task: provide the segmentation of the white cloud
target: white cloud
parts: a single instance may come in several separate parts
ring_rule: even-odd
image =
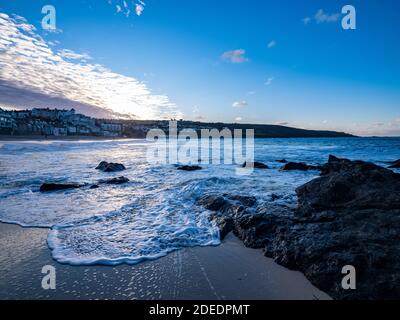
[[[274,80],[273,76],[272,78],[271,76],[270,79],[269,77],[265,83],[266,87],[267,86],[271,85]]]
[[[289,125],[289,122],[279,122],[275,123],[276,125],[285,126]]]
[[[304,25],[307,25],[313,21],[318,24],[325,23],[330,23],[339,21],[340,15],[339,13],[333,13],[331,14],[325,13],[323,9],[319,9],[316,14],[312,17],[310,17],[308,16],[302,19]]]
[[[136,4],[135,7],[135,11],[137,16],[141,16],[144,10],[144,4],[143,2],[139,4]]]
[[[162,118],[180,118],[181,114],[174,103],[170,102],[167,96],[153,94],[146,84],[134,78],[115,73],[101,65],[83,62],[90,56],[83,54],[78,54],[70,50],[61,50],[55,53],[46,41],[35,32],[33,28],[28,28],[18,20],[0,12],[0,103],[17,107],[47,106],[55,101],[69,105],[90,109],[91,112],[102,112],[112,116],[136,117],[141,119]],[[23,93],[24,97],[23,103],[17,101],[22,101],[19,93]],[[51,105],[55,107],[63,108],[63,105]]]
[[[273,40],[269,42],[267,46],[268,48],[269,49],[270,49],[276,46],[277,44],[275,40]]]
[[[235,49],[237,50],[228,51],[224,53],[223,52],[222,58],[223,60],[228,61],[232,63],[242,63],[247,61],[249,60],[245,57],[246,51],[243,49]]]
[[[254,91],[250,91],[249,90],[248,95],[254,95],[257,93]]]
[[[319,9],[321,10],[318,10],[314,17],[316,22],[318,23],[331,22],[335,22],[339,20],[340,14],[339,13],[329,14],[324,13],[323,9]]]
[[[248,106],[248,105],[247,101],[235,101],[232,105],[232,107],[237,108],[243,108],[247,106]]]
[[[237,117],[236,116],[235,121],[242,121],[243,120],[242,117]]]
[[[58,51],[58,55],[63,58],[65,59],[76,60],[81,60],[85,61],[87,60],[91,60],[92,58],[89,54],[85,53],[81,54],[75,52],[71,50],[66,49],[62,49]]]
[[[129,1],[125,0],[118,0],[112,1],[114,0],[108,0],[108,4],[114,6],[115,6],[117,14],[121,13],[127,17],[128,18],[131,14],[133,11],[137,16],[141,16],[144,10],[146,5],[143,1],[139,0],[136,1],[138,2],[132,1],[132,6],[131,6]]]

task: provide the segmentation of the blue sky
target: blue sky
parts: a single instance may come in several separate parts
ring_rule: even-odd
[[[9,30],[0,49],[0,91],[0,103],[9,107],[23,107],[55,105],[68,107],[78,103],[78,109],[93,115],[119,116],[129,114],[142,118],[159,118],[180,117],[193,120],[253,123],[277,123],[312,129],[333,129],[365,135],[400,135],[400,65],[399,22],[400,2],[395,0],[342,1],[330,0],[243,0],[163,0],[125,1],[116,0],[46,1],[0,0],[1,24],[3,30]],[[41,28],[42,7],[47,4],[55,5],[58,32],[49,32]],[[345,30],[341,27],[342,7],[347,4],[354,5],[357,15],[357,30]],[[26,40],[35,42],[38,38],[50,51],[44,55],[34,55],[20,64],[17,60],[26,58]],[[49,70],[43,60],[55,58],[57,66]],[[31,24],[36,28],[27,30],[26,26]],[[23,38],[26,30],[30,40]],[[15,35],[16,29],[24,31]],[[16,37],[19,42],[15,48]]]

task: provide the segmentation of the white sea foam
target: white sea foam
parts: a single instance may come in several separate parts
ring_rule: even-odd
[[[380,163],[400,158],[400,139],[264,139],[256,141],[255,160],[264,162],[270,166],[271,170],[255,170],[251,176],[235,176],[235,165],[202,165],[204,169],[196,172],[179,172],[174,165],[149,165],[146,161],[146,142],[141,140],[65,142],[9,142],[0,144],[0,221],[28,226],[51,228],[48,242],[56,261],[77,265],[88,264],[104,264],[137,263],[144,260],[157,258],[184,247],[219,245],[218,229],[209,220],[210,212],[196,205],[196,198],[209,193],[225,193],[256,196],[259,205],[268,204],[274,194],[279,196],[278,202],[285,205],[296,206],[295,188],[315,177],[318,172],[281,172],[277,169],[282,165],[275,160],[285,158],[290,161],[302,161],[312,164],[320,164],[326,161],[329,154]],[[131,179],[128,184],[117,186],[105,185],[98,189],[85,188],[51,193],[39,193],[39,187],[44,181],[94,183],[100,179],[123,175]],[[103,160],[124,163],[127,168],[126,172],[113,174],[100,172],[94,168]]]

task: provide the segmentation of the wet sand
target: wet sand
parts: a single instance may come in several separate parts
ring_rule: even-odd
[[[229,299],[234,300],[251,299],[294,300],[331,299],[327,295],[316,288],[299,272],[289,271],[263,256],[262,251],[246,248],[234,235],[229,235],[220,246],[188,248],[177,251],[157,260],[144,262],[137,265],[103,266],[72,266],[59,264],[53,260],[46,241],[48,229],[26,228],[0,223],[0,299],[143,299],[148,300],[159,299],[168,300],[172,299],[217,300]],[[44,290],[41,286],[42,277],[41,270],[44,265],[53,265],[56,269],[56,290]]]

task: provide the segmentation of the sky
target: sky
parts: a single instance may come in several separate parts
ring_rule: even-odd
[[[54,0],[50,1],[0,0],[0,106],[7,108],[55,107],[60,108],[73,108],[90,116],[144,119],[168,119],[173,118],[198,121],[277,124],[309,129],[338,130],[360,135],[400,136],[400,18],[400,0],[245,0],[128,0]],[[356,9],[356,30],[344,30],[342,26],[342,6],[351,4]],[[50,3],[56,9],[55,30],[43,29],[42,20],[46,15],[41,9]]]

